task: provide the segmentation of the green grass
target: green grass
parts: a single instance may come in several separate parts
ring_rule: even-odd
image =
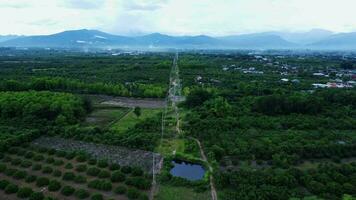
[[[106,127],[118,120],[122,118],[129,110],[129,108],[112,108],[106,107],[108,108],[95,108],[95,110],[88,116],[86,120],[83,124],[85,126],[93,126]]]
[[[155,152],[157,152],[165,156],[172,155],[174,150],[176,150],[176,152],[184,153],[185,147],[185,143],[184,139],[163,139],[162,141],[162,145],[158,146]]]
[[[202,193],[200,193],[194,192],[194,190],[189,188],[183,187],[174,187],[166,185],[160,185],[159,190],[159,194],[154,198],[157,200],[210,200],[211,198],[209,190]]]
[[[155,116],[163,110],[161,109],[152,109],[142,108],[141,111],[141,116],[139,117],[136,116],[132,110],[126,115],[118,121],[112,125],[111,129],[117,132],[118,133],[122,133],[126,131],[130,128],[134,127],[136,124],[149,118],[151,118]]]

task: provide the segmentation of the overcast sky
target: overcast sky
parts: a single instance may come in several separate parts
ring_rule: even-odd
[[[25,35],[42,34],[50,34],[66,30],[79,29],[97,29],[115,34],[132,35],[157,32],[175,35],[194,35],[205,34],[214,36],[267,31],[304,31],[316,28],[326,29],[337,32],[345,32],[356,31],[356,0],[0,0],[0,35],[9,34],[21,34]]]

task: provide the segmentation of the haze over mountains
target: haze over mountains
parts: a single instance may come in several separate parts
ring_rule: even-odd
[[[0,47],[38,47],[61,48],[79,48],[84,47],[91,48],[113,48],[118,47],[131,48],[204,48],[239,49],[319,49],[342,50],[356,50],[356,32],[335,34],[329,31],[317,29],[304,33],[282,32],[269,32],[250,34],[237,35],[221,37],[213,37],[204,35],[194,36],[172,36],[155,33],[147,35],[134,37],[122,36],[110,34],[96,30],[91,30],[84,29],[80,30],[72,30],[50,35],[26,36],[0,36]]]

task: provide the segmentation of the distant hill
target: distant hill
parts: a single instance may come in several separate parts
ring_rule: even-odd
[[[22,37],[24,36],[12,35],[7,35],[1,36],[0,34],[0,42],[4,42],[10,40]]]
[[[352,50],[356,50],[356,32],[351,32],[353,33],[346,33],[336,34],[329,37],[325,39],[315,43],[308,45],[313,48],[328,49],[339,49]]]
[[[219,37],[212,37],[204,35],[194,36],[173,36],[156,33],[135,37],[121,36],[110,34],[96,30],[80,29],[82,30],[72,30],[50,35],[44,35],[20,37],[19,36],[5,37],[0,37],[0,46],[7,47],[28,47],[79,48],[83,47],[94,48],[136,47],[142,48],[210,48],[233,49],[301,49],[305,48],[312,49],[356,49],[356,33],[334,34],[325,30],[314,30],[304,33],[294,33],[272,32],[238,35]]]

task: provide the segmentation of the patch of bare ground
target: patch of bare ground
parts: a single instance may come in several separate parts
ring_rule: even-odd
[[[165,102],[163,99],[145,98],[138,98],[120,97],[116,97],[104,95],[86,95],[89,97],[96,100],[100,105],[107,106],[127,107],[130,108],[134,107],[149,108],[164,108],[165,106]]]

